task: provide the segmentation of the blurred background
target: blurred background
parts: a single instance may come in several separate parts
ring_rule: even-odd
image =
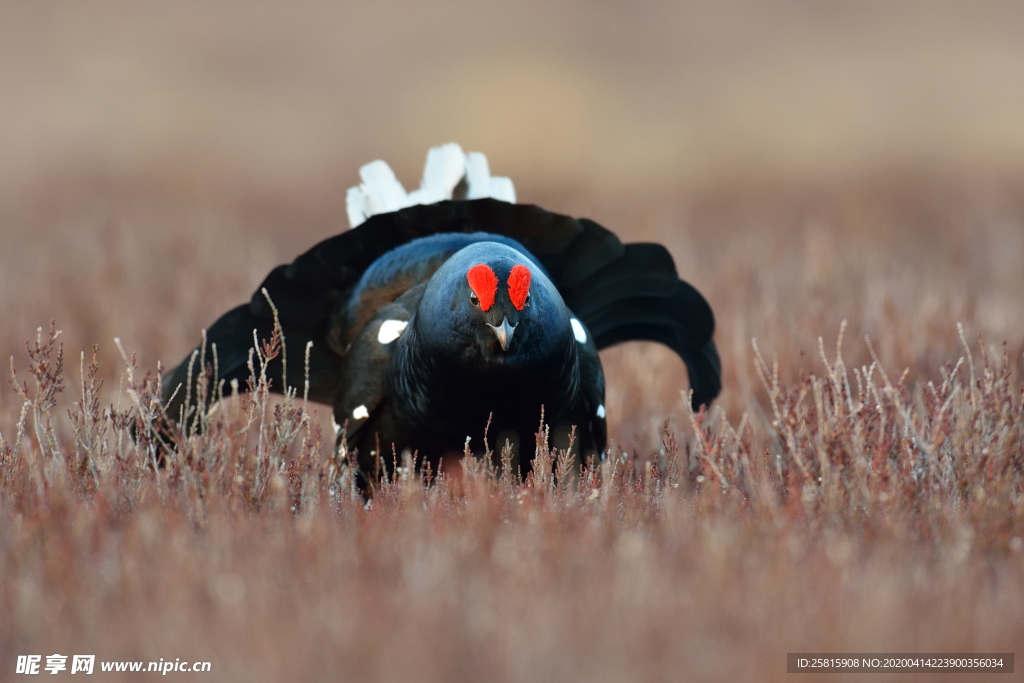
[[[525,190],[576,188],[634,196],[706,187],[736,176],[807,180],[889,164],[1019,169],[1024,158],[1024,7],[1018,2],[727,0],[723,2],[333,2],[305,0],[289,3],[185,0],[173,3],[104,2],[6,2],[0,12],[0,150],[5,194],[59,170],[132,178],[157,177],[195,191],[223,186],[268,187],[283,193],[352,184],[359,163],[385,157],[408,182],[417,180],[426,147],[449,140],[487,152],[496,168],[513,176]]]
[[[995,344],[1007,339],[1017,359],[1024,335],[1024,39],[1024,4],[1010,0],[619,2],[373,2],[190,0],[167,2],[13,0],[0,4],[0,352],[24,363],[23,340],[56,317],[76,372],[79,351],[99,342],[106,372],[116,373],[115,335],[148,366],[176,364],[216,316],[247,297],[270,268],[347,226],[343,200],[362,163],[383,157],[407,187],[417,186],[427,148],[450,140],[488,155],[493,173],[513,178],[521,201],[597,220],[629,240],[656,239],[671,247],[682,275],[705,293],[716,310],[727,385],[721,403],[733,417],[747,407],[752,392],[750,338],[758,336],[766,353],[781,353],[794,369],[816,356],[818,335],[833,349],[840,319],[849,319],[853,361],[865,359],[861,335],[871,334],[892,371],[932,377],[959,347],[955,323]],[[686,386],[681,363],[655,347],[636,345],[608,352],[612,432],[644,443]],[[14,406],[5,390],[0,408]]]

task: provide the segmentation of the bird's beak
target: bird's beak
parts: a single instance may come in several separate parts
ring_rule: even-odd
[[[507,317],[503,317],[502,325],[498,326],[490,325],[489,323],[485,323],[492,331],[498,339],[503,351],[507,351],[509,347],[516,326],[509,325]]]

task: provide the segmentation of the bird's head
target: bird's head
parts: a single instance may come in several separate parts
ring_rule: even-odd
[[[446,261],[429,282],[418,310],[416,324],[422,340],[434,351],[476,366],[485,365],[515,366],[544,360],[573,337],[568,311],[560,295],[540,265],[516,249],[496,242],[481,242],[465,247]]]

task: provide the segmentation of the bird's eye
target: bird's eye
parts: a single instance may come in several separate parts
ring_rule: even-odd
[[[530,305],[532,298],[533,297],[529,294],[528,294],[525,301],[525,305],[528,306]]]
[[[470,295],[470,299],[471,303],[475,306],[479,306],[479,299],[477,295],[473,292],[471,292]]]

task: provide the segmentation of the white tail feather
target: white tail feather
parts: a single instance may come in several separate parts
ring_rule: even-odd
[[[360,170],[360,176],[365,185],[375,188],[375,192],[369,195],[370,199],[370,207],[376,212],[394,211],[404,207],[407,197],[405,189],[397,179],[389,165],[381,160],[377,160],[363,166]]]
[[[516,203],[516,195],[513,183],[508,177],[490,177],[489,184],[488,196],[495,199],[510,203]]]
[[[465,179],[467,199],[492,198],[515,204],[515,191],[511,179],[503,177],[491,177],[486,156],[478,152],[464,153],[457,143],[449,143],[438,147],[431,148],[428,153],[420,188],[407,194],[387,163],[379,159],[360,168],[361,185],[348,189],[346,200],[350,225],[354,228],[373,215],[395,211],[412,205],[429,204],[452,199],[454,190]]]
[[[490,175],[488,161],[484,154],[477,152],[471,152],[466,155],[466,170],[465,175],[467,182],[467,199],[478,199],[490,196],[489,191]]]
[[[428,152],[420,188],[427,202],[431,203],[451,198],[454,189],[465,175],[466,157],[459,145],[452,143],[432,148]]]

